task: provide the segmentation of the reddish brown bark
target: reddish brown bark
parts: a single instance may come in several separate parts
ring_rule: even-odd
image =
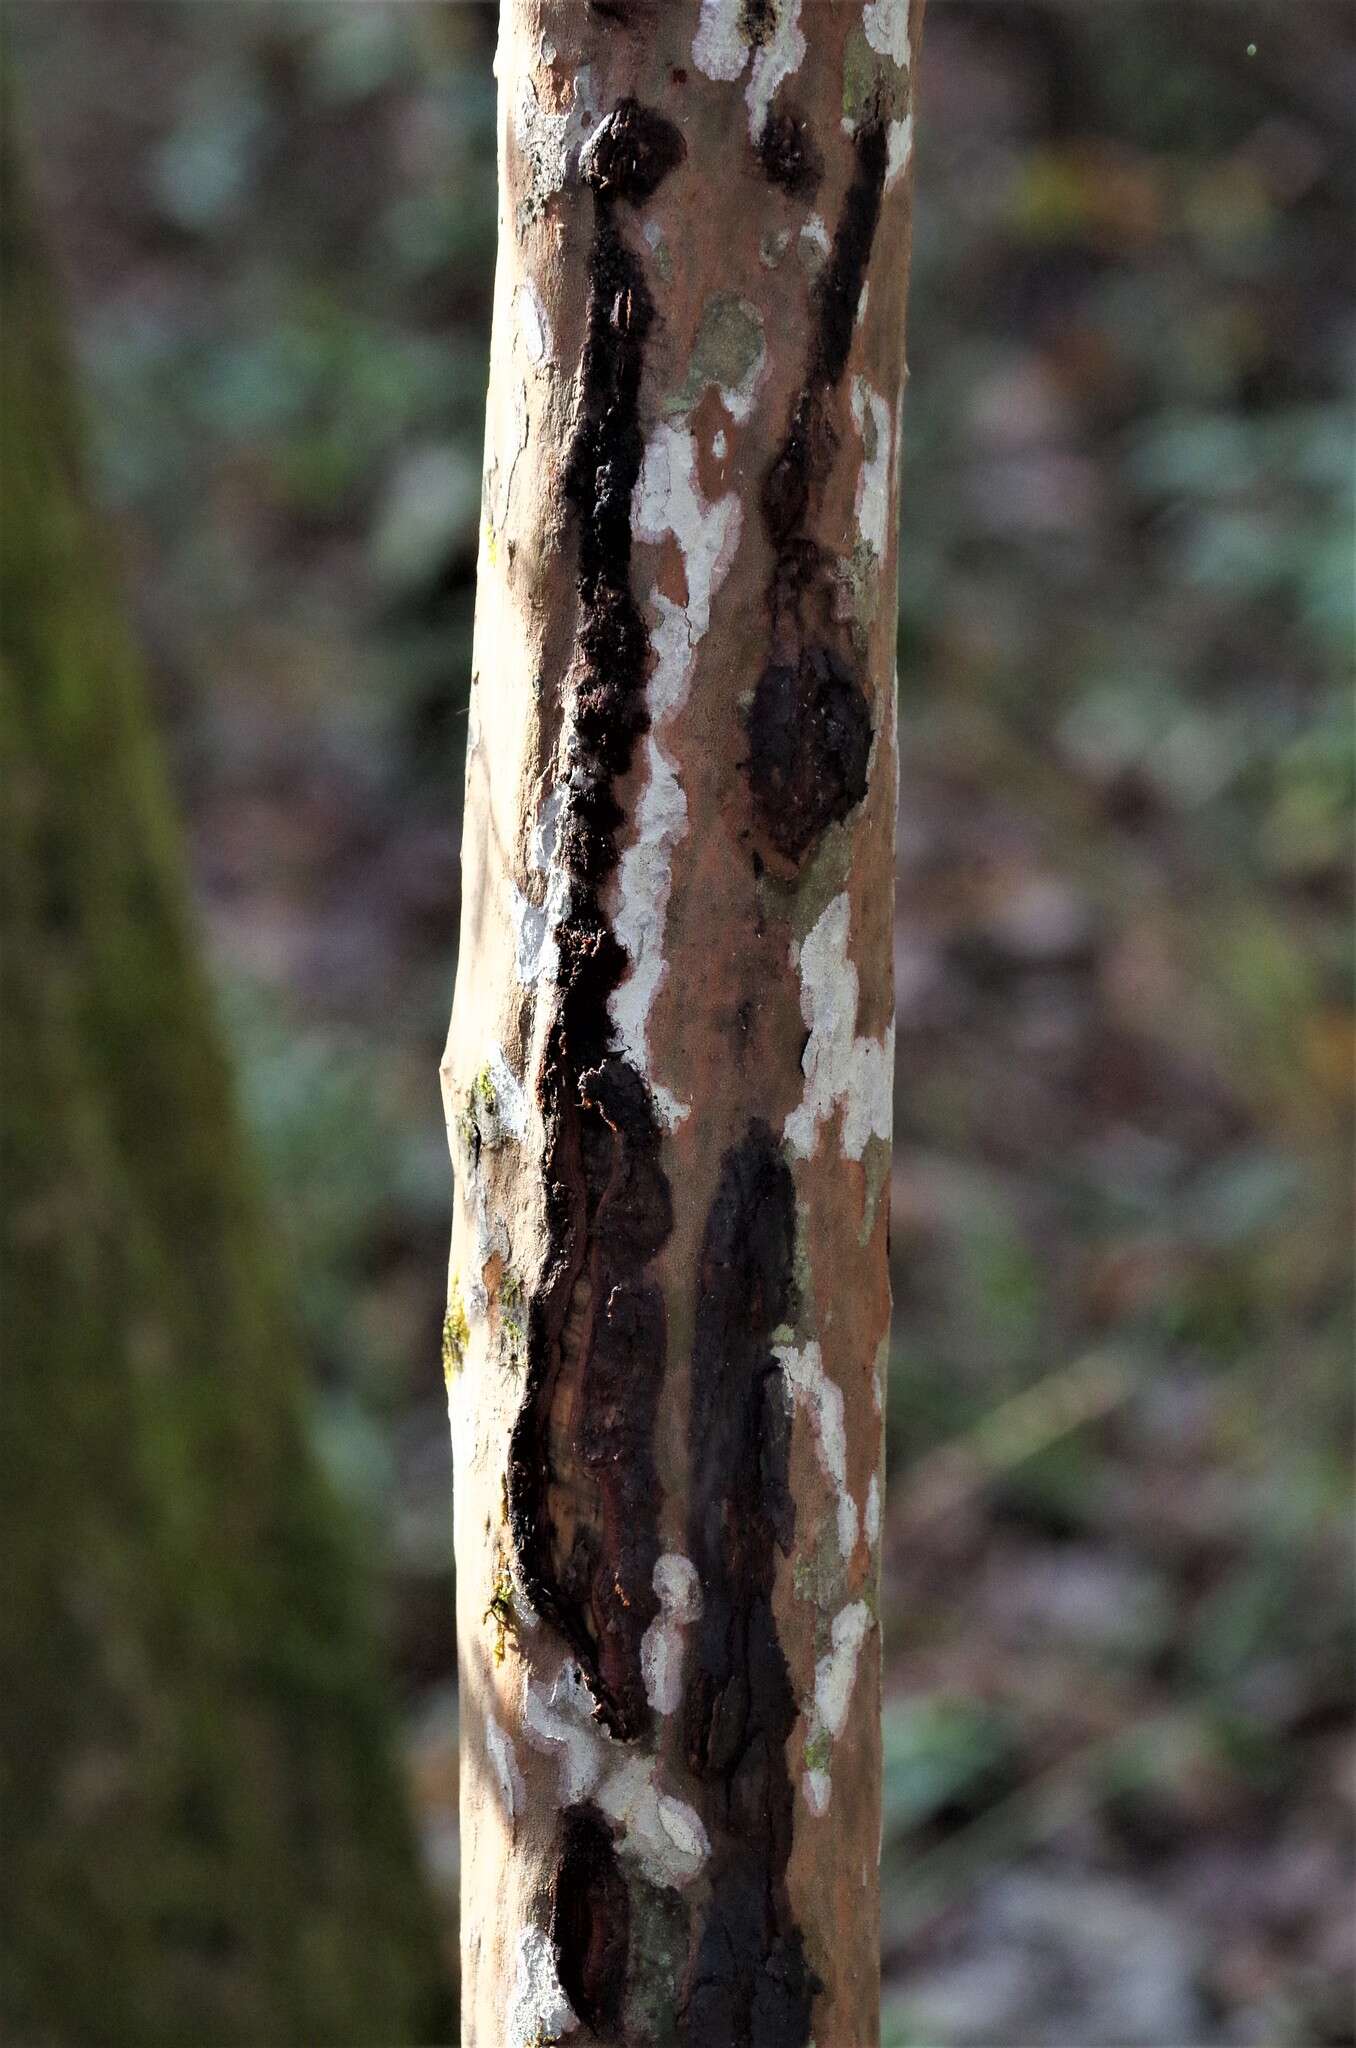
[[[468,778],[462,963],[444,1076],[458,1185],[446,1351],[454,1444],[463,1721],[464,2033],[467,2044],[555,2040],[864,2048],[878,2033],[879,1656],[876,1605],[890,1102],[896,466],[908,234],[911,81],[919,14],[894,0],[673,0],[663,5],[508,2],[500,41],[501,225]]]

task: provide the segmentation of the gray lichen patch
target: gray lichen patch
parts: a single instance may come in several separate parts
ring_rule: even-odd
[[[759,251],[760,262],[768,269],[774,269],[778,267],[786,255],[791,239],[791,232],[788,228],[774,231],[766,231],[760,239]]]
[[[827,1640],[829,1621],[844,1599],[846,1587],[845,1563],[834,1523],[827,1514],[821,1520],[813,1549],[798,1559],[793,1570],[793,1584],[796,1596],[816,1608],[816,1650],[821,1653]]]
[[[746,418],[766,353],[762,317],[757,308],[734,293],[715,293],[703,311],[683,382],[664,402],[662,409],[665,418],[683,417],[692,410],[709,387],[718,387],[732,416]]]
[[[677,1888],[656,1886],[637,1874],[631,1878],[629,1946],[625,2019],[627,2039],[645,2044],[645,2048],[677,2048],[681,2040],[678,2003],[673,1989],[681,1980],[689,1945],[689,1913]]]
[[[543,215],[550,200],[577,171],[579,149],[588,134],[597,113],[589,67],[581,66],[574,80],[572,103],[562,112],[545,105],[532,78],[525,74],[519,84],[513,107],[513,135],[518,151],[523,191],[515,214],[519,232]]]
[[[889,1182],[891,1159],[891,1147],[889,1141],[873,1136],[868,1141],[864,1152],[865,1194],[859,1240],[863,1247],[868,1243],[875,1225],[880,1199]]]
[[[878,554],[867,538],[859,537],[849,555],[840,557],[836,567],[839,590],[839,612],[848,626],[856,650],[863,659],[867,655],[870,630],[878,614],[881,594],[881,562]]]
[[[846,39],[843,62],[843,116],[845,124],[853,130],[868,122],[889,123],[903,118],[908,112],[910,85],[908,69],[895,62],[893,57],[873,47],[863,27],[856,27]]]

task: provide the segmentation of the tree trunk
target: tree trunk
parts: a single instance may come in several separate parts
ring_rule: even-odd
[[[454,1448],[462,1721],[463,2041],[481,2048],[580,2039],[707,2048],[865,2048],[878,2037],[879,1651],[877,1584],[888,1275],[897,450],[909,226],[910,86],[920,10],[900,0],[504,0],[499,58],[501,212],[465,826],[462,956],[443,1082],[458,1185],[445,1350]]]
[[[227,1071],[190,934],[178,847],[137,663],[82,482],[76,408],[6,121],[0,244],[6,322],[0,384],[0,464],[5,494],[0,570],[0,749],[3,753],[4,1051],[5,1564],[0,1639],[5,1864],[3,2034],[22,2044],[320,2044],[428,2041],[450,2002],[419,1878],[352,1547],[311,1462],[301,1424],[302,1376],[235,1119]]]

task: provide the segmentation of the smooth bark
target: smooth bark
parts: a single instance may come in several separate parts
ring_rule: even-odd
[[[877,1588],[888,1286],[896,496],[918,5],[856,0],[505,0],[499,53],[501,209],[467,789],[461,965],[443,1080],[458,1183],[445,1349],[454,1447],[462,1720],[463,2042],[481,2048],[574,2039],[705,2048],[864,2048],[878,2037],[879,1647]]]

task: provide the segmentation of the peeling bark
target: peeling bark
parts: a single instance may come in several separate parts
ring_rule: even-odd
[[[467,791],[462,962],[443,1078],[458,1183],[445,1352],[454,1453],[463,1724],[463,2042],[517,2048],[564,2038],[689,2048],[864,2048],[878,2037],[880,1365],[886,1340],[894,745],[895,507],[918,0],[630,0],[505,0],[499,52],[501,212]]]

